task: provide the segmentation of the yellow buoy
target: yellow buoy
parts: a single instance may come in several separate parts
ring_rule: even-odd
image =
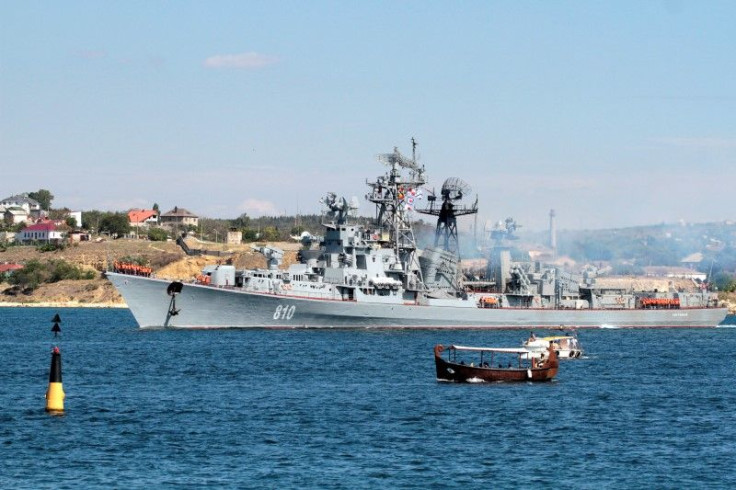
[[[48,389],[46,393],[46,412],[64,412],[64,401],[65,395],[62,384],[61,357],[60,351],[58,347],[54,347],[52,351],[52,355]]]

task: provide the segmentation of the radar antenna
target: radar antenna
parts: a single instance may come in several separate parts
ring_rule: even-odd
[[[327,209],[326,217],[330,221],[339,224],[345,224],[348,218],[356,218],[359,205],[358,201],[356,197],[352,197],[349,203],[344,197],[338,197],[334,192],[328,192],[327,195],[319,200]]]
[[[418,212],[438,217],[434,244],[437,248],[443,240],[441,245],[444,250],[455,253],[459,255],[459,243],[457,231],[457,217],[477,213],[478,209],[478,196],[472,204],[468,205],[461,202],[471,191],[470,185],[458,178],[452,177],[446,180],[441,189],[441,204],[437,207],[437,197],[433,190],[428,197],[429,207],[417,210]]]
[[[416,142],[412,138],[412,158],[408,158],[400,153],[397,147],[394,147],[394,151],[391,153],[378,154],[378,159],[380,162],[390,166],[396,165],[409,170],[414,174],[418,174],[420,176],[424,173],[425,169],[416,162]]]

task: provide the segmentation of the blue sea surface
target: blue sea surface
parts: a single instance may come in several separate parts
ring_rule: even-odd
[[[139,330],[127,309],[80,309],[0,308],[0,488],[183,488],[207,486],[239,488],[733,488],[736,484],[736,390],[735,375],[736,328],[629,330],[583,330],[578,335],[587,353],[584,359],[562,362],[557,379],[550,383],[470,385],[436,382],[432,350],[436,343],[517,347],[527,331],[429,330]],[[61,346],[65,415],[52,417],[44,411],[52,345]],[[62,337],[55,340],[50,330],[54,313],[61,316]]]

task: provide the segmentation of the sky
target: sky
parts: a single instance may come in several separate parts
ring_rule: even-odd
[[[200,216],[217,218],[320,213],[319,199],[328,192],[361,199],[360,214],[372,215],[365,183],[386,171],[375,157],[396,147],[408,156],[415,137],[419,162],[426,167],[429,189],[439,189],[450,176],[465,180],[479,200],[478,226],[511,217],[529,230],[547,229],[550,209],[556,209],[557,229],[594,229],[680,222],[708,222],[735,219],[734,194],[736,169],[736,2],[726,1],[352,1],[29,1],[0,0],[0,198],[46,188],[54,194],[53,206],[78,210],[183,207]],[[472,226],[473,218],[460,218],[460,229]]]

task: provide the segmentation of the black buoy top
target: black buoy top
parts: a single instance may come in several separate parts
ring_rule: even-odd
[[[61,362],[61,356],[60,351],[58,347],[54,347],[52,351],[51,367],[50,368],[49,383],[62,383]]]

